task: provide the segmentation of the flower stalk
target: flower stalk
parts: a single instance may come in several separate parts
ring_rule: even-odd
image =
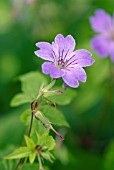
[[[41,148],[38,146],[36,146],[35,150],[37,151],[37,155],[39,164],[39,170],[44,170],[41,159],[40,154],[41,149],[40,151]]]

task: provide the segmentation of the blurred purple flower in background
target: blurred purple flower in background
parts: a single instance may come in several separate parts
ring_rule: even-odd
[[[75,47],[75,42],[74,38],[70,35],[69,35],[66,37],[65,38],[62,34],[58,34],[55,38],[55,42],[51,42],[53,43],[51,44],[47,42],[40,42],[36,43],[36,46],[40,48],[39,50],[35,51],[35,54],[39,57],[45,60],[47,60],[50,62],[46,62],[42,64],[42,72],[45,74],[50,74],[51,78],[57,78],[62,77],[62,78],[67,85],[72,87],[75,88],[79,86],[79,84],[78,80],[85,82],[86,80],[86,73],[82,67],[86,67],[91,65],[95,62],[94,61],[91,57],[90,59],[91,54],[90,52],[84,49],[77,50],[73,52],[73,51]]]
[[[36,0],[25,0],[26,3],[31,4],[35,3]]]
[[[114,63],[114,16],[111,16],[104,11],[105,10],[99,9],[95,11],[95,16],[90,17],[90,22],[92,27],[94,31],[99,33],[98,35],[94,36],[92,40],[91,41],[91,45],[94,51],[95,50],[99,55],[99,56],[103,57],[107,57],[109,54],[111,59]]]

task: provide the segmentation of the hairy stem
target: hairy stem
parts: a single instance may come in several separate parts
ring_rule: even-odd
[[[14,170],[17,170],[22,161],[22,157],[21,160],[20,158]]]
[[[51,126],[50,125],[50,129],[59,137],[63,140],[64,140],[63,136],[62,136]]]
[[[25,158],[22,168],[22,170],[24,170],[26,164],[27,158]]]
[[[29,129],[28,136],[29,138],[31,133],[32,128],[33,118],[33,114],[31,112],[31,120]]]

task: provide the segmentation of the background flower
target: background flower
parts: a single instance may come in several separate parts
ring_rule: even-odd
[[[73,53],[73,51],[75,47],[75,42],[74,38],[70,35],[64,38],[65,37],[61,34],[58,34],[55,38],[55,42],[52,42],[52,44],[50,44],[46,42],[42,42],[36,43],[36,46],[40,48],[40,50],[35,51],[35,54],[41,58],[45,60],[49,60],[51,62],[47,62],[43,63],[42,68],[43,73],[46,74],[50,74],[51,78],[57,78],[62,77],[62,78],[66,84],[74,88],[78,87],[79,85],[78,79],[79,80],[85,83],[86,79],[86,74],[83,68],[81,67],[86,67],[91,65],[95,62],[94,61],[91,57],[90,59],[91,53],[88,51],[83,49],[74,51]]]
[[[91,41],[91,45],[94,50],[102,57],[107,57],[109,54],[111,59],[114,63],[114,16],[111,16],[104,11],[105,10],[99,9],[95,11],[95,16],[90,17],[90,22],[93,29],[95,31],[99,33],[98,35],[94,36],[92,40]]]

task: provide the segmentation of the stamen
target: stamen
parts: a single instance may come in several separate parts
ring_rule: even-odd
[[[58,65],[59,66],[61,67],[59,68],[63,68],[65,64],[64,60],[60,57],[61,58],[57,61]]]
[[[63,57],[59,56],[59,60],[62,60],[62,58]]]

